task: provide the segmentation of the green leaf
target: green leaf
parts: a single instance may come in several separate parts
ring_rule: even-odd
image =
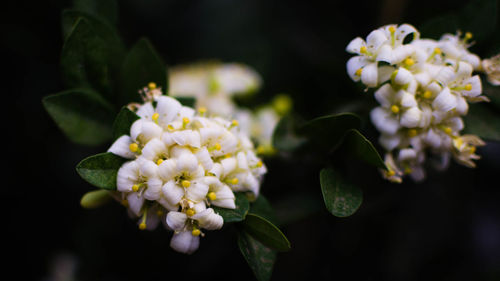
[[[334,216],[341,217],[346,217],[355,213],[362,203],[362,191],[357,186],[346,183],[341,178],[332,168],[323,168],[320,173],[320,181],[323,197],[326,207]]]
[[[387,170],[387,168],[384,161],[372,143],[357,130],[353,129],[348,131],[344,139],[343,144],[355,157],[363,161],[368,164],[375,166],[375,167]]]
[[[340,113],[342,114],[323,116],[309,121],[298,129],[298,133],[308,137],[313,144],[313,147],[323,150],[329,150],[337,146],[347,132],[352,129],[359,129],[361,125],[361,120],[357,115],[350,113]]]
[[[115,190],[116,188],[117,173],[119,168],[128,160],[113,154],[109,152],[105,152],[107,153],[103,153],[91,156],[83,160],[77,165],[76,169],[79,175],[85,180],[89,183],[97,187],[104,189],[111,190]]]
[[[277,220],[275,212],[268,200],[262,195],[259,195],[255,201],[251,203],[251,206],[249,212],[255,214],[259,215],[264,218],[268,220],[273,224],[277,224]]]
[[[113,140],[115,140],[124,135],[129,135],[130,133],[130,128],[133,123],[140,118],[137,114],[133,112],[126,107],[124,105],[120,111],[115,120],[113,124]]]
[[[238,231],[238,244],[240,251],[250,267],[258,281],[266,281],[270,280],[272,273],[273,268],[277,255],[275,251],[264,245],[254,238],[249,234],[244,231]]]
[[[79,17],[70,33],[65,40],[62,50],[60,63],[64,81],[68,87],[92,88],[109,97],[112,91],[112,82],[115,77],[121,56],[120,45],[114,40],[110,40],[111,35],[106,37],[101,37],[105,29],[102,25],[97,24],[93,21],[85,18]],[[73,15],[71,11],[66,14],[68,18]]]
[[[223,217],[225,223],[228,222],[238,222],[244,220],[248,212],[250,205],[245,193],[241,192],[235,192],[235,199],[236,209],[230,209],[213,206],[214,211]]]
[[[500,112],[492,108],[486,104],[471,104],[467,116],[464,118],[465,126],[464,132],[468,134],[473,134],[478,136],[486,140],[496,141],[500,141]]]
[[[122,92],[121,101],[122,104],[127,104],[135,101],[140,102],[141,98],[138,91],[152,82],[156,83],[157,86],[162,88],[164,93],[167,93],[168,88],[167,73],[166,65],[162,61],[157,53],[151,44],[147,39],[143,38],[138,41],[132,48],[126,56],[122,66],[121,75]]]
[[[116,25],[118,18],[118,4],[116,0],[73,0],[73,7],[78,10],[86,12],[95,16],[107,22],[112,25]]]
[[[248,213],[245,219],[241,224],[244,230],[250,234],[256,239],[268,247],[278,251],[287,251],[291,249],[290,243],[283,233],[273,224],[269,221],[262,217],[256,214]]]
[[[96,191],[91,191],[86,193],[81,199],[80,203],[83,208],[91,209],[100,207],[111,201],[112,197],[111,196],[107,190],[94,190]]]
[[[299,137],[295,132],[295,121],[292,116],[283,116],[280,120],[276,126],[273,133],[272,139],[272,143],[273,147],[279,151],[291,152],[292,151],[299,147],[307,141],[303,138]]]
[[[114,111],[111,105],[107,103],[104,99],[94,92],[86,89],[73,89],[45,97],[42,101],[45,108],[54,121],[69,139],[76,143],[86,145],[99,145],[111,140],[112,125],[114,116]]]
[[[175,97],[182,105],[194,108],[196,104],[196,98],[192,97]]]
[[[303,219],[307,218],[315,213],[320,212],[323,208],[322,200],[321,196],[316,196],[311,193],[303,192],[297,192],[299,193],[294,193],[287,196],[283,197],[278,201],[274,203],[274,207],[276,215],[278,221],[280,226],[291,224]]]

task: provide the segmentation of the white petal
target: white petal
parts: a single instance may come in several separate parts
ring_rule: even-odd
[[[422,166],[418,165],[420,166],[416,166],[412,167],[412,171],[410,175],[412,179],[416,182],[420,182],[424,180],[426,176],[425,171]]]
[[[402,126],[409,128],[413,128],[419,125],[422,114],[422,111],[417,107],[412,107],[405,111],[401,116],[400,122]]]
[[[447,112],[451,110],[456,107],[457,103],[455,96],[451,94],[450,89],[447,87],[438,94],[438,95],[434,100],[432,104],[433,108],[438,110],[442,112]]]
[[[161,197],[155,201],[158,202],[158,203],[169,211],[177,211],[179,207],[179,205],[177,204],[172,204],[167,201],[164,197]]]
[[[473,88],[469,91],[462,91],[462,94],[467,97],[474,97],[479,96],[482,92],[482,86],[480,78],[478,75],[476,75],[466,80],[466,84],[470,84],[472,87]]]
[[[346,51],[350,53],[353,53],[360,54],[360,49],[362,46],[366,46],[366,44],[364,40],[362,38],[358,37],[357,37],[350,42],[346,48]]]
[[[456,74],[457,78],[459,78],[470,77],[473,71],[473,67],[469,63],[460,61],[458,64],[458,66]]]
[[[199,243],[200,237],[198,236],[193,236],[190,231],[181,231],[183,232],[175,233],[173,236],[170,243],[171,248],[181,253],[190,254],[194,253],[198,248],[199,247]]]
[[[236,158],[232,157],[228,158],[226,158],[221,160],[220,162],[223,168],[223,172],[222,176],[224,177],[231,173],[232,172],[237,168],[237,162]]]
[[[142,150],[142,156],[147,159],[152,161],[156,161],[160,158],[163,158],[167,156],[167,149],[165,145],[161,140],[157,138],[153,138],[146,144]]]
[[[347,72],[350,77],[353,81],[359,81],[361,77],[355,74],[358,70],[359,69],[364,68],[364,66],[371,62],[369,61],[363,56],[356,56],[349,59],[346,66],[347,66]]]
[[[205,211],[207,209],[204,201],[202,201],[200,202],[192,204],[190,201],[190,208],[192,208],[195,212],[195,214],[198,213]]]
[[[411,72],[408,70],[404,68],[399,68],[397,71],[397,73],[394,79],[394,82],[398,85],[404,85],[410,83],[412,79],[413,81],[413,76]]]
[[[224,170],[223,166],[219,163],[214,163],[214,164],[213,168],[209,171],[209,173],[214,175],[219,178],[222,176]]]
[[[195,154],[196,158],[197,156],[198,161],[202,166],[204,169],[209,171],[210,170],[213,168],[214,163],[206,147],[201,147]]]
[[[180,155],[176,158],[177,162],[177,172],[193,172],[197,170],[198,166],[198,161],[195,155],[190,152],[188,153],[184,153]]]
[[[408,148],[404,149],[401,149],[399,152],[398,157],[398,161],[405,161],[409,160],[416,159],[417,155],[417,153],[414,149]]]
[[[243,182],[243,186],[248,190],[254,193],[255,196],[258,196],[259,194],[260,187],[260,183],[258,179],[251,173],[247,173],[247,175],[244,181]]]
[[[384,107],[390,107],[394,102],[394,97],[396,93],[393,89],[390,83],[387,84],[385,84],[378,89],[374,94],[376,100]]]
[[[384,133],[389,134],[395,134],[399,128],[400,127],[399,122],[391,113],[380,107],[377,107],[370,112],[370,115],[372,122],[378,130]]]
[[[168,159],[164,161],[158,166],[158,174],[163,180],[168,181],[174,178],[177,174],[177,167],[176,160],[174,159]]]
[[[155,229],[158,225],[160,221],[160,219],[156,212],[158,210],[152,209],[150,209],[147,214],[146,217],[146,229],[151,231]]]
[[[152,116],[154,113],[154,108],[151,102],[149,102],[144,104],[137,110],[136,114],[143,119],[146,119],[151,120]]]
[[[479,67],[481,62],[481,60],[477,55],[469,53],[468,53],[463,56],[462,57],[461,59],[466,62],[472,65],[472,66],[476,71]]]
[[[460,131],[464,128],[464,124],[462,118],[458,117],[455,117],[448,119],[446,123],[452,130],[452,131],[457,132],[455,131]]]
[[[177,186],[175,182],[172,180],[170,181],[169,181],[162,187],[162,191],[165,198],[170,204],[174,205],[178,204],[184,195],[184,189],[181,187]]]
[[[132,191],[132,187],[139,179],[139,167],[136,161],[130,161],[125,163],[120,167],[120,168],[117,173],[117,187],[118,191],[125,192],[130,192]]]
[[[159,114],[158,123],[165,127],[176,118],[178,113],[180,110],[182,106],[179,101],[171,97],[165,96],[164,97],[163,95],[156,98],[157,104],[156,108],[156,112]]]
[[[384,32],[380,30],[373,30],[367,37],[367,41],[366,43],[369,51],[372,52],[376,52],[380,46],[388,40],[388,39]]]
[[[220,215],[216,214],[212,208],[209,208],[205,210],[192,216],[192,219],[194,219],[198,221],[200,226],[201,227],[208,230],[213,230],[220,229],[223,225],[223,219]]]
[[[230,209],[234,209],[236,208],[235,201],[234,199],[217,199],[211,202],[213,206],[214,205],[223,208]]]
[[[399,90],[401,91],[398,91],[398,97],[400,100],[401,107],[402,106],[406,108],[411,107],[416,107],[418,104],[416,100],[414,95],[411,94],[406,91],[403,90]]]
[[[158,165],[153,162],[150,160],[148,160],[141,157],[141,159],[145,159],[143,160],[139,161],[140,165],[140,172],[142,176],[148,178],[153,177],[157,177],[158,175]]]
[[[159,178],[150,178],[147,182],[147,187],[143,195],[147,200],[155,200],[159,199],[162,193],[162,189],[163,183]]]
[[[177,115],[177,119],[178,118],[182,120],[183,118],[187,118],[191,120],[195,114],[196,113],[194,109],[189,107],[183,106],[182,106]]]
[[[127,196],[127,200],[129,209],[137,216],[139,216],[141,215],[141,211],[144,201],[144,197],[138,195],[137,193],[133,192],[134,193],[129,193]]]
[[[178,231],[182,230],[185,226],[186,221],[188,216],[184,213],[175,211],[172,211],[167,214],[166,221],[168,226],[173,230]]]
[[[442,67],[440,71],[437,74],[435,78],[436,81],[440,83],[443,87],[446,87],[449,83],[455,79],[455,74],[454,69],[450,66],[446,66],[448,67]]]
[[[457,105],[455,109],[458,114],[462,115],[462,116],[467,114],[469,106],[468,105],[467,101],[463,97],[459,96],[455,98],[457,98]]]
[[[441,144],[441,136],[434,131],[434,129],[429,129],[429,130],[426,135],[424,141],[433,148],[437,149],[440,148]]]
[[[392,66],[386,65],[382,66],[378,66],[378,83],[379,85],[389,80],[392,74],[395,70],[396,69]]]
[[[361,75],[361,79],[362,83],[366,85],[368,87],[375,87],[377,86],[378,78],[378,74],[377,63],[375,62],[373,63],[367,64],[363,69]]]
[[[149,141],[154,138],[160,138],[163,132],[163,130],[160,126],[153,122],[143,122],[142,125],[140,135],[137,137],[144,143]]]
[[[381,46],[378,52],[376,60],[377,62],[380,61],[386,62],[390,64],[392,64],[393,60],[393,50],[391,46],[387,45],[382,45],[384,46]]]
[[[404,38],[411,33],[414,33],[414,39],[418,39],[420,36],[419,32],[416,29],[416,28],[411,25],[407,24],[402,24],[396,29],[395,36],[395,40],[400,43],[403,43]]]
[[[400,144],[401,140],[401,136],[398,134],[392,135],[382,134],[379,138],[379,142],[383,148],[384,148],[388,151],[390,151],[397,147]]]
[[[130,146],[133,142],[129,135],[124,135],[120,137],[111,145],[111,147],[107,151],[127,159],[134,159],[137,155],[131,151],[130,150]]]
[[[205,199],[209,189],[209,186],[199,181],[193,182],[192,180],[190,187],[186,188],[186,198],[194,202],[199,202],[204,200]]]
[[[247,170],[249,169],[248,162],[245,152],[241,151],[236,155],[238,166],[239,169]]]

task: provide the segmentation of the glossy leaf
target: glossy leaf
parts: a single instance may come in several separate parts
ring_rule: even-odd
[[[244,220],[248,212],[250,205],[245,193],[241,192],[235,192],[235,199],[236,209],[230,209],[213,206],[214,211],[223,217],[225,223],[230,222],[238,222]]]
[[[243,256],[252,270],[254,274],[258,281],[266,281],[270,280],[272,273],[273,268],[277,255],[275,251],[268,247],[263,244],[244,231],[238,231],[238,246]]]
[[[117,139],[121,136],[130,134],[130,128],[133,123],[140,118],[139,116],[130,110],[126,107],[122,107],[113,124],[113,140]]]
[[[121,75],[122,94],[121,99],[121,104],[127,104],[131,102],[141,102],[141,98],[138,91],[152,82],[156,83],[157,86],[162,88],[164,93],[168,91],[167,72],[166,65],[164,64],[154,48],[146,38],[141,39],[134,45],[125,58],[122,66]]]
[[[83,208],[91,209],[100,207],[111,201],[112,197],[111,196],[107,190],[94,190],[96,191],[91,191],[86,193],[81,199],[80,203]]]
[[[343,145],[357,158],[365,162],[366,163],[382,169],[387,169],[384,161],[372,143],[357,130],[353,129],[353,130],[348,131],[343,141]]]
[[[96,30],[101,28],[100,25],[94,25],[87,19],[79,17],[74,26],[71,32],[66,39],[63,46],[61,56],[61,69],[65,83],[69,87],[91,88],[106,96],[110,96],[112,89],[112,81],[114,77],[113,71],[117,69],[117,64],[120,59],[117,45],[100,36]]]
[[[341,217],[346,217],[355,213],[362,203],[362,191],[357,186],[346,183],[341,178],[332,168],[323,168],[320,173],[320,181],[324,202],[327,208],[334,216]]]
[[[107,152],[88,157],[83,160],[77,165],[76,169],[79,175],[85,180],[89,183],[97,187],[104,189],[111,190],[115,190],[116,188],[117,173],[119,169],[127,160],[111,153]]]
[[[272,143],[274,148],[279,151],[286,151],[284,152],[292,151],[299,147],[307,141],[303,138],[296,135],[295,128],[294,120],[292,116],[283,116],[280,120],[276,126],[273,133],[272,139]]]
[[[478,136],[486,140],[500,141],[500,114],[498,109],[492,107],[488,104],[471,104],[467,115],[464,119],[465,125],[464,133],[469,134],[473,134]]]
[[[245,219],[241,224],[244,230],[250,234],[256,239],[268,247],[269,247],[278,251],[287,251],[291,249],[290,243],[284,234],[273,224],[268,220],[256,214],[248,213]]]
[[[100,96],[91,90],[83,89],[73,89],[45,97],[42,101],[45,108],[54,121],[69,139],[76,143],[86,145],[100,145],[110,140],[114,113],[113,107]]]
[[[273,208],[267,199],[261,194],[262,195],[259,195],[255,201],[251,203],[250,211],[248,212],[259,215],[264,218],[268,220],[273,224],[277,224],[277,218],[275,212]]]

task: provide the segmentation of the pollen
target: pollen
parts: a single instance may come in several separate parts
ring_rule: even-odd
[[[355,75],[357,76],[361,76],[363,69],[362,68],[358,68],[360,69],[356,70]]]
[[[432,97],[432,92],[428,90],[427,90],[423,93],[423,97],[426,99],[428,99]]]
[[[409,129],[407,133],[410,138],[415,137],[417,134],[418,133],[416,129]]]
[[[447,134],[450,135],[452,132],[452,128],[450,127],[446,127],[442,130]]]
[[[148,88],[151,90],[156,89],[157,85],[155,84],[157,83],[151,82],[148,84]]]
[[[395,175],[396,174],[394,170],[390,170],[386,172],[386,175],[389,177],[391,177]]]
[[[191,209],[186,210],[186,215],[189,216],[189,217],[194,215],[195,213],[194,209],[190,208]]]
[[[466,32],[465,35],[464,39],[467,40],[471,39],[473,36],[474,35],[470,32]]]
[[[198,229],[193,229],[192,231],[192,235],[195,236],[199,236],[201,233],[202,232]]]
[[[140,186],[136,184],[135,183],[132,187],[132,191],[137,192],[138,191]]]
[[[239,122],[238,121],[234,119],[234,121],[233,119],[231,125],[234,126],[238,126],[239,124]]]
[[[164,160],[165,159],[160,159],[162,158],[158,159],[156,163],[158,164],[156,165],[160,165]]]
[[[434,53],[440,55],[442,54],[442,50],[440,48],[436,47],[435,49],[434,47]]]
[[[360,49],[360,53],[365,54],[367,53],[367,47],[365,46],[361,46]]]
[[[191,183],[190,181],[186,180],[182,180],[181,185],[185,188],[186,188],[190,187]]]
[[[392,105],[391,108],[390,108],[393,113],[396,114],[400,112],[400,108],[396,105]]]
[[[157,121],[159,117],[159,113],[154,113],[152,116],[152,120],[155,122],[157,122]]]
[[[220,143],[216,143],[214,146],[214,149],[218,151],[222,150],[221,149],[221,147]]]
[[[198,110],[199,113],[203,115],[204,114],[205,114],[207,110],[206,107],[199,107]]]
[[[167,129],[170,131],[174,131],[175,129],[170,123],[168,126],[167,124]]]
[[[139,148],[137,143],[131,143],[129,146],[130,151],[135,153],[136,152],[137,152]]]
[[[394,26],[390,26],[389,29],[389,30],[391,33],[395,33],[396,29]]]
[[[188,124],[190,121],[190,119],[186,117],[185,117],[182,119],[183,123],[184,124]]]
[[[146,228],[146,223],[145,222],[141,222],[139,225],[139,229],[141,230],[145,230]]]
[[[208,199],[212,201],[215,200],[216,200],[217,196],[216,196],[215,192],[209,192],[207,195]]]
[[[466,84],[465,87],[466,92],[467,91],[471,91],[472,89],[472,85],[470,84]]]
[[[411,58],[406,58],[403,63],[405,63],[403,64],[407,67],[412,67],[410,66],[414,65],[415,61]]]
[[[229,183],[234,185],[238,184],[239,181],[238,178],[232,178],[234,179],[230,179],[229,182]]]
[[[473,154],[476,152],[476,147],[475,146],[471,146],[470,149],[470,153]]]
[[[262,167],[263,166],[263,162],[262,161],[258,161],[256,165],[258,168]]]

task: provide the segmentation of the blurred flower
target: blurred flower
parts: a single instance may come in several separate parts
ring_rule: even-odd
[[[482,67],[487,76],[488,80],[492,85],[499,86],[500,84],[500,54],[488,59],[484,59],[482,62]]]

